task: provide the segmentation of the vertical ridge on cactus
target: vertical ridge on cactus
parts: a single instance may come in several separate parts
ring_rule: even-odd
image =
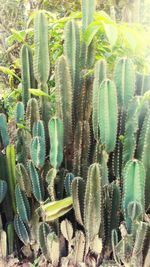
[[[106,80],[101,83],[100,87],[99,102],[99,122],[100,134],[100,138],[102,143],[105,147],[105,149],[108,153],[113,151],[115,147],[117,134],[118,113],[117,101],[117,97],[115,85],[112,81],[108,80]]]
[[[34,25],[34,34],[35,32],[34,38],[35,46],[34,65],[34,75],[39,84],[39,86],[44,85],[45,85],[48,79],[49,75],[50,63],[49,59],[48,40],[48,29],[47,20],[44,14],[45,13],[40,12],[35,16]]]

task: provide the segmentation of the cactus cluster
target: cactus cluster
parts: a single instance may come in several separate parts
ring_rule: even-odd
[[[32,60],[32,49],[26,45],[22,47],[21,53],[22,71],[22,101],[17,103],[15,112],[16,128],[16,137],[15,144],[10,143],[6,118],[4,114],[0,114],[0,203],[1,207],[0,224],[0,241],[5,245],[0,247],[0,257],[4,258],[14,252],[21,258],[25,256],[31,259],[41,254],[41,260],[52,266],[109,266],[142,267],[147,260],[149,251],[150,239],[150,221],[148,216],[150,204],[150,159],[149,155],[150,133],[150,118],[149,103],[145,101],[143,95],[148,89],[145,82],[144,87],[138,89],[136,80],[140,74],[136,74],[133,62],[128,58],[119,58],[115,64],[113,74],[107,73],[107,64],[104,59],[97,61],[94,67],[94,41],[88,47],[84,40],[84,34],[87,27],[93,20],[95,8],[95,1],[83,0],[82,7],[83,16],[82,25],[82,36],[80,40],[80,30],[77,20],[68,21],[65,26],[64,55],[60,56],[56,63],[55,75],[56,111],[51,117],[50,99],[45,95],[49,93],[47,82],[49,78],[50,67],[48,45],[48,25],[46,17],[42,11],[37,13],[34,20],[35,38],[35,45],[34,60]],[[46,94],[39,97],[31,97],[30,92],[31,87],[43,90]],[[94,68],[94,74],[88,70]],[[20,247],[22,252],[20,257]]]

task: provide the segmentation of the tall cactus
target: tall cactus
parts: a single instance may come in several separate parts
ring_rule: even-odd
[[[48,79],[49,75],[50,62],[49,59],[48,40],[48,27],[47,20],[44,14],[45,13],[40,12],[35,16],[34,25],[34,34],[35,32],[34,38],[35,46],[34,65],[34,75],[37,81],[38,81],[39,87],[42,87],[42,89],[46,88],[44,87]]]
[[[131,201],[136,201],[140,203],[142,208],[142,216],[143,216],[145,208],[145,198],[144,194],[145,186],[145,172],[144,168],[143,163],[137,160],[131,160],[127,162],[127,163],[124,170],[124,175],[123,179],[124,185],[123,183],[124,189],[123,201],[122,203],[123,207],[124,217],[126,221],[127,225],[129,231],[131,231],[131,221],[129,217],[128,216],[127,210],[128,206]]]
[[[94,20],[94,14],[96,6],[96,2],[95,0],[89,1],[91,0],[84,1],[86,0],[82,0],[82,37],[83,41],[82,43],[81,60],[81,64],[83,68],[92,68],[94,63],[94,50],[95,52],[94,46],[94,42],[92,41],[90,45],[89,44],[88,48],[84,40],[84,35],[85,31],[90,23]]]
[[[22,73],[21,71],[22,81],[22,97],[25,108],[26,110],[27,103],[29,99],[30,95],[29,90],[30,88],[34,88],[35,86],[35,82],[33,74],[33,67],[32,52],[31,48],[27,45],[26,44],[22,46],[21,53],[21,67]]]
[[[78,25],[73,19],[72,21],[68,21],[65,26],[64,34],[65,34],[64,53],[66,57],[69,64],[72,78],[72,82],[74,93],[74,97],[77,97],[76,92],[78,92],[79,79],[80,63],[80,34]]]
[[[0,140],[2,140],[2,146],[5,147],[9,144],[9,139],[8,130],[6,118],[4,114],[2,112],[0,115]]]
[[[118,99],[118,104],[120,109],[125,108],[127,108],[129,100],[133,97],[135,89],[135,73],[133,64],[131,60],[126,58],[121,58],[116,62],[114,74],[114,79],[116,84]]]
[[[105,148],[105,149],[108,153],[113,151],[115,147],[116,142],[117,130],[117,123],[118,119],[117,117],[118,113],[117,101],[117,97],[115,85],[112,81],[108,80],[106,80],[101,83],[100,87],[99,102],[99,119],[100,137],[101,141]]]
[[[49,51],[48,42],[48,25],[46,17],[44,13],[42,12],[38,12],[35,17],[34,22],[34,41],[35,45],[34,64],[34,75],[38,83],[38,87],[45,92],[48,93],[47,81],[48,81],[50,69]],[[42,115],[43,120],[45,121],[47,127],[48,120],[50,119],[50,106],[47,98],[43,96],[41,98],[40,104]]]
[[[49,122],[49,134],[51,142],[50,153],[50,162],[52,166],[56,169],[58,169],[59,168],[61,163],[62,163],[63,157],[63,128],[62,121],[60,119],[56,118],[52,118]]]
[[[92,117],[93,125],[94,137],[97,141],[98,140],[99,124],[99,99],[100,87],[101,83],[105,78],[106,80],[106,62],[104,60],[100,60],[96,62],[94,70],[94,74],[93,91],[93,103],[92,101],[93,109]]]
[[[14,145],[11,145],[11,144],[7,146],[6,153],[7,162],[8,174],[8,188],[11,199],[12,207],[13,207],[13,211],[16,212],[15,194],[16,177],[15,168],[15,160],[16,160],[15,156],[15,152]]]
[[[146,210],[150,204],[150,197],[148,191],[149,193],[150,185],[150,179],[149,172],[150,168],[149,153],[149,149],[150,131],[150,116],[148,112],[145,117],[141,131],[139,140],[137,148],[137,155],[138,159],[142,160],[143,163],[145,168],[146,173],[145,188],[145,198]]]
[[[99,232],[100,227],[102,220],[101,206],[102,204],[102,195],[101,178],[100,167],[98,163],[94,163],[89,167],[87,181],[86,186],[85,197],[84,216],[84,224],[86,232],[87,237],[91,242]]]
[[[60,112],[58,112],[58,115],[63,121],[65,131],[64,140],[64,145],[66,146],[70,143],[72,142],[72,102],[73,94],[71,76],[66,58],[63,56],[61,56],[58,60],[56,64],[55,72],[57,100],[58,106],[59,104],[58,111],[60,108]]]

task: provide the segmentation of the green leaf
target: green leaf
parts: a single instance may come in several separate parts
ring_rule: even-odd
[[[101,23],[99,22],[92,22],[88,27],[86,31],[85,30],[84,39],[86,43],[88,47],[92,41],[94,37],[97,33],[99,30],[101,26]]]
[[[41,205],[41,208],[44,213],[45,217],[45,221],[49,221],[54,220],[58,218],[68,212],[72,207],[72,205],[73,201],[71,196],[69,197],[68,197],[64,199],[57,201],[52,202],[44,204],[45,205]]]
[[[34,89],[30,88],[29,91],[32,95],[37,96],[44,96],[49,98],[50,100],[51,98],[52,97],[40,89]]]
[[[103,24],[106,35],[111,46],[114,46],[115,45],[118,38],[118,32],[117,28],[115,24],[107,24],[102,22]]]
[[[2,66],[0,66],[0,72],[2,72],[7,75],[13,76],[21,82],[21,80],[14,72],[14,70],[10,70],[9,68]]]

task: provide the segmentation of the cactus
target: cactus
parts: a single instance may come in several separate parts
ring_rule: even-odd
[[[57,173],[57,170],[53,168],[51,168],[48,172],[46,176],[46,180],[48,184],[48,189],[47,187],[50,197],[51,201],[55,201],[56,200],[55,187],[55,181]]]
[[[60,226],[61,230],[62,233],[65,238],[68,242],[72,242],[71,241],[73,237],[73,228],[71,222],[66,219],[62,221]]]
[[[19,185],[17,184],[15,189],[16,203],[18,213],[20,217],[23,221],[25,223],[29,223],[30,217],[31,219],[31,214],[29,202],[27,197],[24,191],[21,190]]]
[[[65,26],[64,34],[65,36],[64,41],[65,39],[64,48],[64,53],[66,57],[70,67],[72,79],[72,83],[74,92],[74,100],[76,97],[76,92],[78,91],[78,87],[80,66],[79,64],[80,60],[80,34],[78,25],[73,19],[72,21],[68,21]]]
[[[82,143],[82,122],[80,121],[79,120],[76,126],[74,137],[74,151],[73,168],[73,173],[77,176],[81,174],[81,157],[82,149],[81,151]]]
[[[93,104],[92,102],[93,108],[92,119],[93,125],[94,137],[97,141],[99,140],[98,136],[99,132],[99,99],[100,87],[101,83],[105,78],[106,80],[106,62],[104,60],[100,60],[96,62],[94,70],[94,74],[93,91]]]
[[[2,180],[0,180],[0,203],[2,203],[3,199],[4,199],[7,192],[7,185],[6,181]]]
[[[47,237],[47,241],[48,251],[50,252],[50,256],[51,260],[53,266],[56,267],[58,266],[60,253],[59,240],[58,236],[54,233],[56,232],[53,232],[49,233]]]
[[[22,97],[25,109],[26,109],[27,103],[30,97],[29,90],[31,88],[35,88],[35,82],[33,74],[33,66],[32,51],[30,47],[28,45],[24,44],[22,47],[21,52],[21,67],[22,85]]]
[[[149,226],[148,227],[148,223],[140,222],[137,229],[136,237],[133,250],[132,255],[132,257],[137,257],[139,254],[140,253],[142,252],[143,246],[147,231]]]
[[[38,81],[39,87],[40,87],[46,84],[47,81],[49,76],[49,72],[50,64],[49,59],[48,40],[48,29],[47,20],[45,16],[42,12],[40,12],[35,16],[34,25],[34,34],[35,32],[34,38],[35,46],[34,65],[34,75],[37,81]]]
[[[7,227],[7,235],[8,249],[8,255],[11,255],[14,251],[14,242],[15,244],[14,240],[15,241],[14,237],[15,239],[14,227],[14,223],[12,222],[10,222]]]
[[[21,190],[25,192],[28,197],[31,197],[31,191],[32,193],[31,184],[31,180],[30,180],[28,172],[26,168],[23,164],[19,163],[21,164],[18,163],[16,166],[16,179],[19,185]]]
[[[83,225],[83,221],[84,213],[83,215],[84,207],[84,201],[85,189],[85,185],[84,180],[80,177],[75,177],[75,178],[72,183],[72,191],[73,203],[73,207],[75,212],[76,220],[77,220],[79,224]]]
[[[38,136],[37,136],[32,139],[31,146],[30,150],[31,158],[35,166],[39,169],[41,169],[43,167],[45,160],[45,156],[46,150],[45,145],[45,141],[42,137]]]
[[[43,223],[40,223],[38,231],[38,241],[43,254],[48,260],[50,257],[49,253],[51,252],[48,251],[47,238],[48,234],[51,233],[52,230],[50,226],[46,223],[42,222]]]
[[[7,239],[6,232],[4,230],[0,229],[0,257],[1,259],[5,259],[7,255]],[[2,260],[1,263],[2,265]]]
[[[102,221],[102,213],[101,209],[102,201],[102,197],[101,178],[100,167],[98,163],[94,163],[89,167],[87,180],[86,187],[84,205],[85,203],[84,210],[84,224],[86,232],[87,238],[91,241],[93,240],[95,236],[99,233],[99,229]]]
[[[132,159],[134,155],[136,147],[136,137],[138,126],[138,115],[137,110],[138,104],[138,100],[137,98],[133,98],[133,99],[130,103],[128,107],[127,117],[125,125],[125,131],[123,145],[123,164],[125,165],[128,161]],[[132,121],[131,119],[132,117]]]
[[[40,203],[44,201],[44,191],[43,184],[41,178],[32,161],[30,161],[28,162],[29,172],[32,184],[32,189],[34,196],[39,203],[40,201]]]
[[[140,135],[139,141],[137,149],[137,155],[138,159],[142,160],[142,162],[143,162],[146,174],[145,185],[145,203],[146,209],[147,209],[150,203],[150,197],[148,191],[149,193],[150,183],[149,175],[150,163],[148,153],[149,153],[149,149],[150,131],[150,117],[148,112],[145,117],[142,128]]]
[[[105,148],[105,149],[108,153],[113,151],[115,147],[116,142],[117,130],[117,97],[116,90],[115,86],[113,82],[109,80],[106,80],[101,83],[100,87],[99,102],[99,119],[100,137],[101,141]]]
[[[72,173],[68,173],[65,178],[64,187],[65,187],[66,195],[69,196],[71,195],[72,191],[72,182],[74,178],[74,175]]]
[[[36,99],[35,98],[31,98],[28,102],[27,104],[26,117],[27,125],[31,132],[32,132],[32,130],[34,123],[40,120],[40,116],[38,103]]]
[[[20,240],[26,245],[30,243],[29,233],[29,229],[28,229],[27,225],[25,225],[21,218],[20,219],[19,215],[16,215],[14,219],[14,228]]]
[[[94,17],[94,14],[96,5],[96,1],[95,0],[89,1],[91,0],[84,1],[86,0],[82,0],[82,36],[83,40],[82,44],[81,59],[81,65],[84,69],[86,67],[90,68],[93,66],[94,60],[94,42],[90,42],[92,43],[87,47],[86,43],[84,41],[84,34],[89,24],[93,21]]]
[[[16,123],[20,123],[23,124],[24,122],[24,118],[25,120],[24,115],[25,111],[24,108],[24,104],[22,102],[18,102],[16,106],[16,115],[15,120],[16,118]]]
[[[126,58],[121,58],[116,62],[114,74],[114,78],[117,90],[118,100],[118,105],[120,109],[125,108],[127,108],[129,100],[133,97],[135,89],[135,75],[134,68],[133,64],[131,60]]]
[[[16,147],[16,158],[18,163],[22,163],[22,164],[26,165],[29,154],[29,149],[31,137],[30,133],[24,129],[19,129],[17,130]]]
[[[41,137],[44,141],[45,139],[45,132],[44,125],[42,120],[38,120],[40,121],[35,121],[33,125],[32,132],[33,137],[37,137],[35,136]]]
[[[137,160],[131,160],[127,162],[127,163],[124,170],[124,178],[123,176],[124,185],[123,183],[124,189],[123,203],[122,201],[124,216],[124,217],[126,221],[129,233],[131,230],[131,221],[128,215],[127,208],[128,208],[128,204],[132,201],[136,201],[140,203],[141,204],[142,212],[141,220],[143,215],[145,207],[145,200],[144,196],[145,184],[145,173],[143,163]]]
[[[114,229],[118,230],[120,215],[119,209],[120,211],[120,191],[119,184],[116,182],[117,183],[113,182],[111,184],[106,187],[105,188],[105,201],[106,205],[105,210],[106,217],[104,218],[105,230],[105,237],[107,245],[110,246],[111,244],[111,234]]]
[[[0,138],[1,136],[0,141],[2,140],[2,144],[4,148],[5,147],[9,144],[9,139],[7,127],[7,123],[5,115],[2,113],[0,115]]]
[[[14,145],[11,145],[11,144],[7,146],[6,151],[7,164],[8,172],[8,190],[11,198],[12,208],[13,206],[13,211],[16,212],[15,194],[16,177],[15,168],[15,152]]]
[[[71,76],[66,58],[63,56],[61,56],[58,60],[56,64],[55,72],[56,86],[57,101],[59,106],[60,106],[60,110],[58,115],[61,119],[62,118],[65,131],[66,132],[64,136],[64,145],[67,146],[72,140],[72,99],[73,95],[72,88]]]
[[[55,117],[49,121],[48,127],[49,129],[49,134],[51,143],[50,148],[50,162],[52,166],[56,169],[58,169],[63,159],[63,125],[61,120]]]

